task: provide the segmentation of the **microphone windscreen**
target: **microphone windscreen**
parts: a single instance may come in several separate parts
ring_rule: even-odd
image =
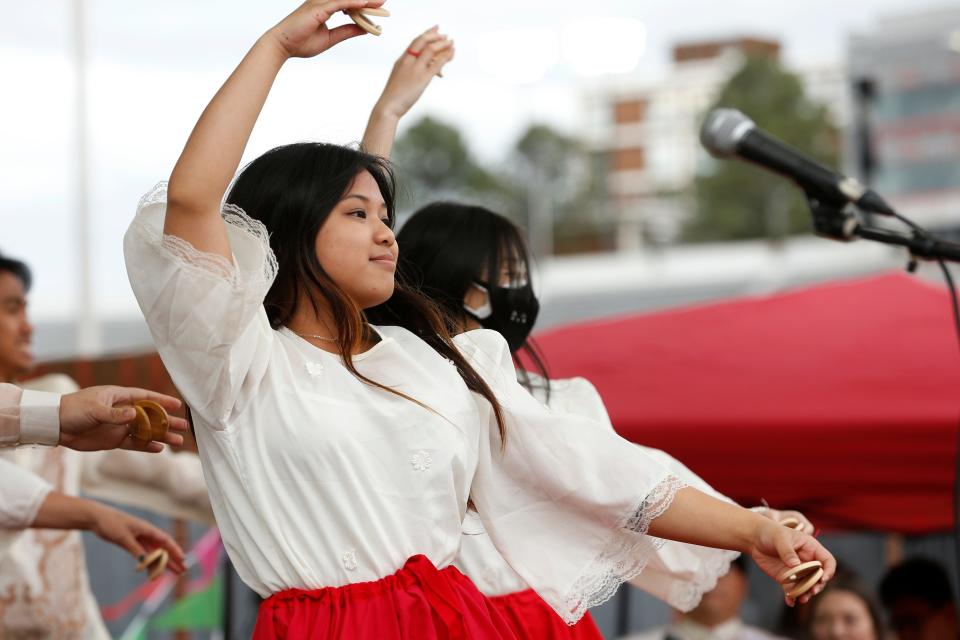
[[[719,108],[712,110],[703,123],[700,133],[700,140],[702,144],[713,157],[724,158],[735,155],[737,146],[744,136],[756,126],[752,120],[736,109]]]

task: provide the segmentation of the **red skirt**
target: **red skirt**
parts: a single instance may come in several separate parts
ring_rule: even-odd
[[[603,637],[589,613],[573,626],[567,625],[553,609],[533,590],[518,592],[490,598],[490,602],[511,627],[516,637],[524,639],[531,638],[550,640],[603,640]]]
[[[376,581],[312,590],[291,589],[272,595],[261,604],[253,636],[254,640],[301,639],[412,640],[519,640],[514,628],[468,578],[452,566],[439,571],[424,555],[412,556],[400,571]]]

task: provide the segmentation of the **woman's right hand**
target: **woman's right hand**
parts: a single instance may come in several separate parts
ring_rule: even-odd
[[[432,27],[413,40],[394,65],[386,85],[371,113],[362,141],[363,149],[384,158],[390,158],[400,120],[418,100],[434,77],[440,75],[444,65],[453,59],[455,52],[452,39],[440,33],[437,27]]]
[[[413,40],[394,65],[391,74],[374,110],[384,115],[399,118],[404,116],[422,95],[433,78],[440,74],[444,66],[453,59],[455,52],[453,40],[441,33],[436,26],[426,31]]]
[[[310,58],[347,39],[366,33],[363,29],[352,23],[330,29],[325,25],[332,15],[338,12],[366,8],[373,8],[381,6],[385,0],[308,0],[274,27],[267,33],[289,57]]]

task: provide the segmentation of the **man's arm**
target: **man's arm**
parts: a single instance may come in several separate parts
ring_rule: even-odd
[[[40,391],[22,390],[13,384],[0,384],[0,447],[11,447],[24,444],[61,445],[81,451],[89,451],[119,448],[158,452],[164,447],[160,442],[138,443],[128,436],[129,423],[135,418],[131,404],[139,400],[156,401],[169,411],[176,410],[181,404],[178,399],[142,389],[112,386],[97,386],[64,395]],[[169,424],[172,431],[185,431],[188,427],[187,421],[171,416]],[[182,435],[170,432],[163,442],[172,445],[182,445]]]

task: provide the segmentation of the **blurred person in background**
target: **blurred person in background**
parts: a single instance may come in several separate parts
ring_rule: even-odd
[[[667,626],[628,636],[630,640],[783,640],[768,632],[744,623],[740,616],[741,609],[748,596],[749,589],[745,558],[740,556],[732,563],[730,571],[719,579],[715,587],[704,595],[699,604],[691,611],[678,614],[673,622]],[[811,601],[817,602],[823,595]]]
[[[936,561],[922,557],[915,557],[906,560],[890,569],[880,583],[880,597],[889,616],[890,623],[899,640],[956,640],[958,636],[958,616],[952,587],[946,570]]]
[[[807,618],[807,631],[803,638],[810,640],[885,640],[889,637],[886,632],[881,609],[874,593],[856,576],[848,571],[838,570],[837,576],[823,591],[820,596],[809,604],[809,614]]]
[[[42,518],[32,529],[0,531],[0,637],[109,639],[90,587],[80,532],[48,528],[47,518]],[[62,447],[22,447],[0,450],[0,460],[34,474],[40,481],[38,492],[53,492],[53,496],[77,497],[81,492],[99,498],[150,510],[163,515],[210,523],[214,522],[198,458],[192,454],[175,454],[166,450],[153,455],[121,449],[83,453]],[[69,377],[58,374],[21,382],[35,366],[31,348],[33,329],[27,314],[27,296],[31,282],[30,270],[25,263],[6,257],[0,259],[0,383],[19,383],[26,390],[67,394],[77,391],[77,385]],[[118,522],[141,522],[126,515],[116,515],[105,507],[82,502],[78,513],[110,514]]]

